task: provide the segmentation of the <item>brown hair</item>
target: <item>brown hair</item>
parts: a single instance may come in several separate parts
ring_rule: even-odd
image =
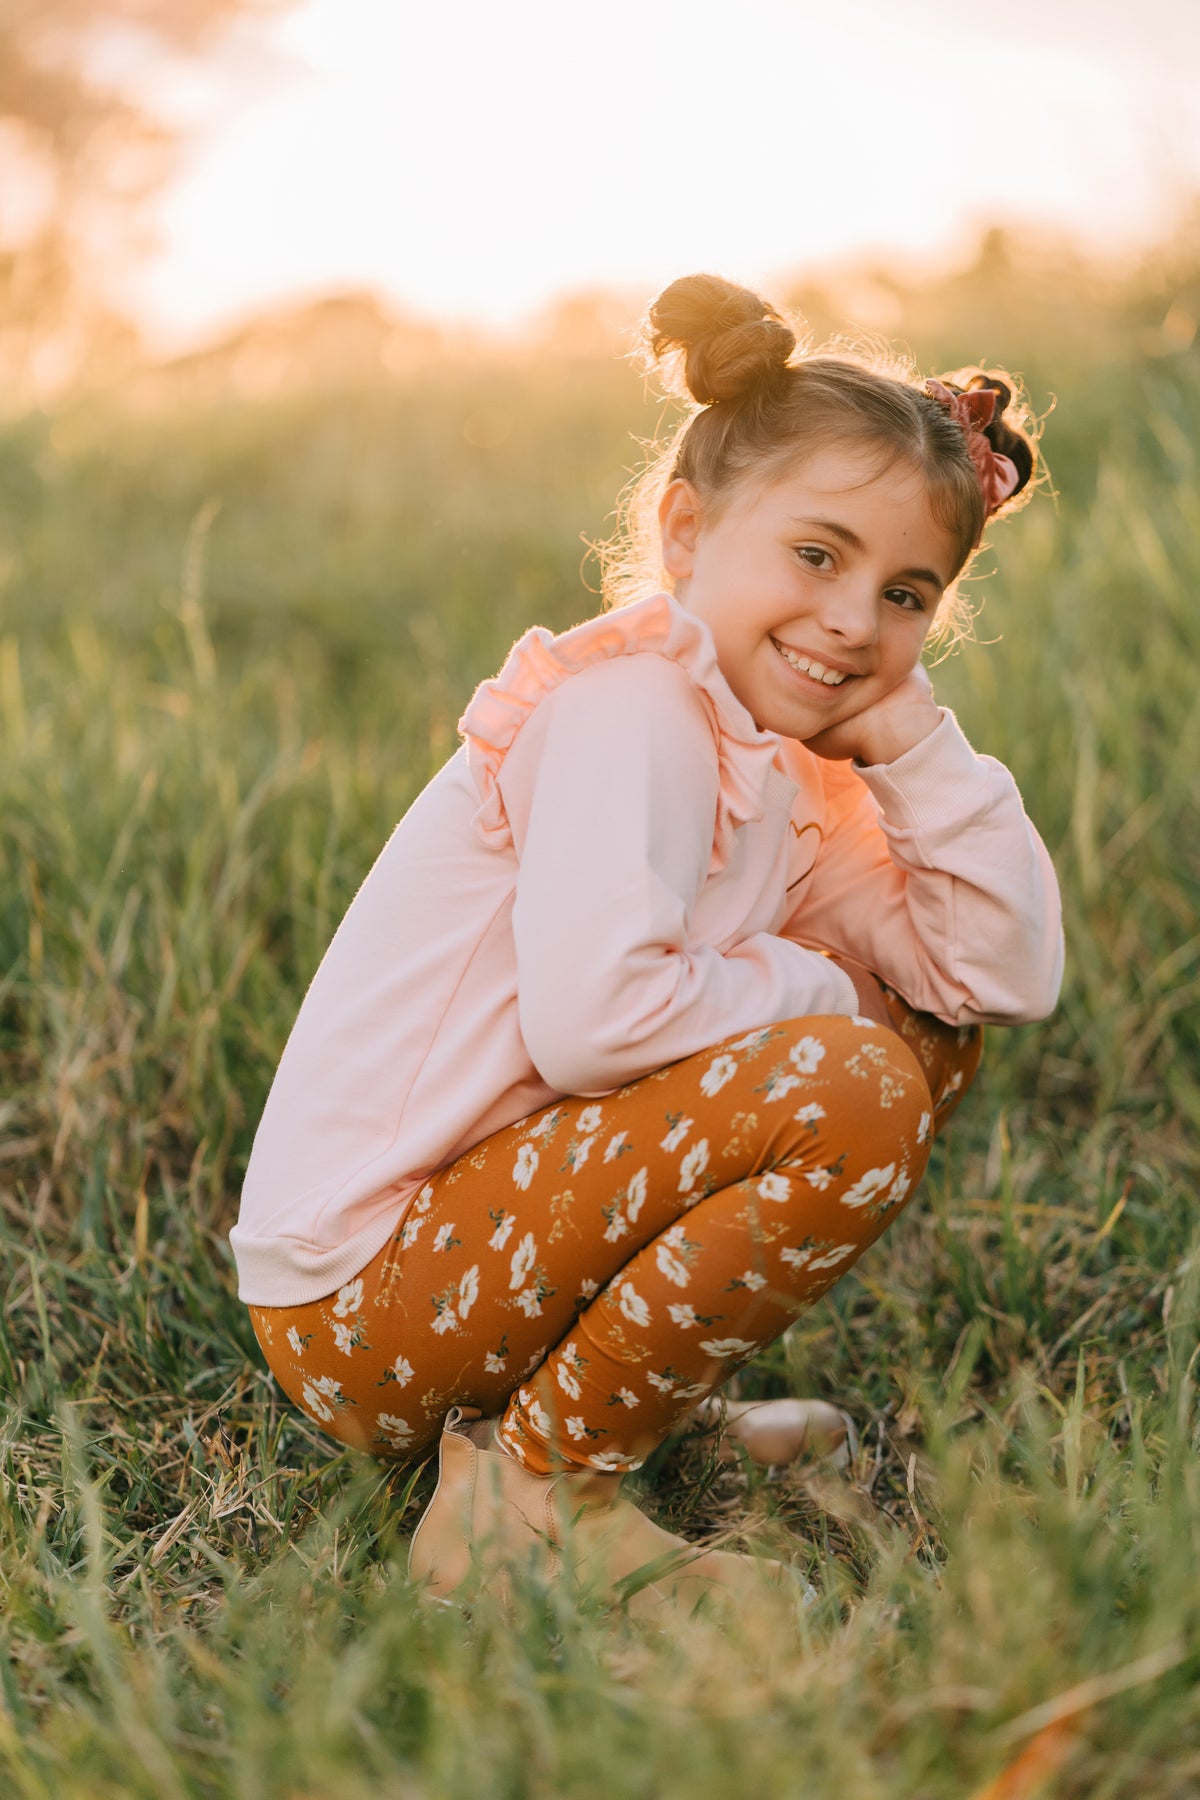
[[[811,354],[782,314],[751,291],[710,275],[694,275],[675,281],[650,305],[642,327],[647,363],[663,373],[668,391],[693,400],[692,412],[626,491],[616,534],[601,550],[605,604],[618,606],[657,585],[661,576],[657,517],[658,499],[671,480],[687,479],[717,514],[743,482],[769,482],[816,448],[831,443],[875,449],[883,466],[898,458],[918,467],[926,479],[935,518],[956,538],[959,574],[973,554],[985,521],[983,495],[963,430],[943,403],[926,392],[912,365],[897,358],[851,351]],[[1012,512],[1027,492],[1038,462],[1026,410],[1014,397],[1017,385],[1008,374],[970,370],[939,378],[953,393],[986,386],[997,392],[996,411],[985,433],[994,450],[1011,458],[1019,474],[1018,490],[995,511]],[[958,625],[959,604],[952,592],[938,614],[938,634]]]

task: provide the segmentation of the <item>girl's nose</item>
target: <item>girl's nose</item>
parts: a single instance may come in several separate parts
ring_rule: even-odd
[[[849,647],[860,648],[874,644],[878,635],[878,615],[875,588],[865,582],[849,580],[830,587],[822,621],[828,632]]]

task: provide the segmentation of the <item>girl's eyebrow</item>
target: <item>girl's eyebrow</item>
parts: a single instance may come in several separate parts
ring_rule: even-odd
[[[855,551],[862,552],[866,548],[860,536],[849,527],[837,521],[822,519],[803,519],[794,517],[789,521],[795,525],[808,527],[829,533]],[[915,567],[897,571],[897,578],[922,582],[936,589],[938,593],[944,592],[947,582],[932,569]]]

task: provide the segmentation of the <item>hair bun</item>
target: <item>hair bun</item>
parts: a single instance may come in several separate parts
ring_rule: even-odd
[[[733,401],[778,379],[796,345],[796,335],[772,306],[747,289],[714,276],[699,274],[675,280],[649,306],[646,321],[646,340],[654,363],[668,363],[668,385],[678,392],[686,391],[702,405]]]
[[[985,434],[994,451],[1008,457],[1017,469],[1019,479],[1014,494],[1026,487],[1032,477],[1036,464],[1036,454],[1032,442],[1019,425],[1005,419],[1004,414],[1013,401],[1013,388],[1009,377],[997,373],[978,371],[967,381],[967,390],[987,388],[996,394],[996,405],[992,420],[985,429]]]

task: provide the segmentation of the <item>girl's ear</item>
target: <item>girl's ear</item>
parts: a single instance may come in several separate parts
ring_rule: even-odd
[[[662,560],[665,571],[676,581],[686,580],[692,572],[696,547],[701,527],[701,500],[695,488],[684,479],[676,479],[668,485],[661,498],[658,511],[662,537]]]

